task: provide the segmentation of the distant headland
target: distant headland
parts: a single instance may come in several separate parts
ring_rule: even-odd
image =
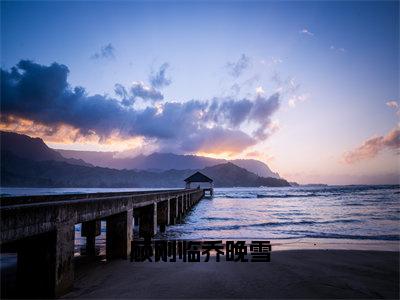
[[[150,188],[155,187],[178,187],[182,186],[183,179],[192,174],[194,170],[199,170],[208,176],[215,178],[214,186],[219,187],[232,187],[236,186],[249,187],[257,187],[261,186],[276,187],[292,186],[291,184],[276,173],[270,170],[266,164],[256,160],[238,160],[230,161],[192,155],[180,155],[168,153],[157,153],[147,156],[142,155],[132,158],[117,159],[113,157],[112,152],[102,152],[55,150],[47,146],[42,139],[14,133],[1,131],[1,156],[3,162],[1,166],[2,186],[15,187],[102,187],[113,188],[136,187]]]

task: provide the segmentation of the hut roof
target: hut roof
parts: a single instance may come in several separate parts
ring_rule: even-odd
[[[188,183],[189,182],[213,182],[213,179],[210,178],[203,174],[199,172],[197,172],[195,173],[184,180],[184,181]]]

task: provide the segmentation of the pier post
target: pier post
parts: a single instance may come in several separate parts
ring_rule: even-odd
[[[130,253],[131,248],[132,232],[133,232],[132,227],[133,210],[127,210],[127,211],[112,215],[106,218],[107,225],[106,228],[106,255],[107,259],[121,258],[126,259]]]
[[[152,203],[154,204],[150,205],[140,208],[140,217],[139,232],[139,236],[142,237],[146,238],[153,237],[157,232],[157,203]]]
[[[165,232],[166,228],[166,226],[170,224],[170,201],[168,198],[168,200],[160,202],[157,203],[157,223],[159,224],[160,228],[160,232]]]
[[[176,224],[176,220],[178,216],[178,202],[177,198],[173,198],[169,200],[170,204],[170,224]]]
[[[94,221],[83,222],[81,228],[81,236],[86,237],[86,255],[91,256],[96,256],[95,241],[96,236],[100,235],[101,227],[101,221],[99,220],[92,220]]]
[[[71,223],[59,224],[56,230],[56,240],[55,244],[56,248],[56,255],[54,269],[55,267],[55,284],[54,288],[55,292],[55,297],[65,294],[65,292],[71,289],[73,285],[74,275],[74,266],[73,261],[74,255],[75,225],[72,221]]]
[[[177,223],[181,223],[184,211],[183,204],[183,196],[181,195],[179,196],[177,196],[178,215],[177,216]]]
[[[28,238],[19,242],[17,257],[17,282],[19,297],[40,298],[49,298],[58,297],[67,292],[72,288],[74,277],[73,265],[75,232],[73,223],[58,224],[54,231]]]
[[[134,226],[138,226],[140,222],[140,214],[139,210],[135,209],[133,212],[134,224]]]

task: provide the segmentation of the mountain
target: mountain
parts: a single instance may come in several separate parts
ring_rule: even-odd
[[[114,168],[117,169],[129,169],[125,167],[127,161],[123,159],[119,160],[114,160],[114,156],[118,154],[118,152],[94,151],[67,150],[61,149],[53,149],[66,158],[80,159],[94,166]]]
[[[201,172],[214,180],[214,185],[218,187],[241,187],[245,186],[248,187],[271,186],[291,186],[286,180],[269,177],[270,178],[261,177],[253,173],[230,162],[204,168]]]
[[[274,172],[264,163],[260,161],[253,159],[238,159],[234,160],[231,160],[230,162],[262,177],[265,177],[280,178],[279,174],[275,172]]]
[[[191,155],[180,155],[169,153],[155,153],[148,155],[140,155],[130,158],[118,158],[117,152],[106,152],[84,151],[65,150],[57,149],[58,152],[65,157],[69,158],[82,159],[87,162],[97,166],[121,169],[131,169],[148,170],[161,171],[173,169],[196,169],[221,163],[226,162],[226,160],[220,159],[215,159],[206,157]]]
[[[194,170],[171,170],[160,172],[156,172],[129,170],[120,170],[107,168],[77,165],[71,164],[64,161],[57,161],[51,160],[41,161],[28,159],[19,157],[8,151],[1,151],[1,186],[16,187],[95,187],[108,188],[112,187],[116,188],[129,187],[160,187],[165,188],[184,187],[184,179],[194,173]],[[215,187],[224,187],[243,186],[247,187],[264,186],[291,186],[286,180],[282,179],[260,177],[250,172],[231,163],[226,163],[199,170],[214,179]]]
[[[205,157],[189,155],[179,155],[167,153],[154,153],[148,156],[141,155],[131,159],[119,159],[115,160],[113,152],[72,151],[75,157],[65,157],[45,144],[42,139],[14,133],[0,131],[1,145],[1,186],[40,187],[183,187],[185,178],[199,170],[214,179],[215,186],[222,187],[245,186],[249,187],[260,186],[289,186],[288,182],[284,179],[259,176],[245,169],[225,160],[219,160]],[[94,166],[82,160],[81,156],[91,161],[102,160],[107,163],[120,163],[124,168],[119,169]],[[250,165],[263,170],[268,167],[260,162],[253,160],[237,160],[238,164]],[[140,170],[145,168],[149,170]]]
[[[155,153],[148,155],[141,155],[131,158],[118,158],[115,152],[76,151],[72,150],[65,150],[57,149],[57,151],[65,157],[70,158],[81,159],[96,166],[120,169],[133,169],[154,171],[161,172],[167,170],[174,169],[181,170],[190,169],[194,170],[229,162],[228,160],[211,158],[207,157],[192,155],[181,155],[169,153]],[[243,168],[260,176],[267,177],[280,178],[279,174],[272,171],[270,169],[265,163],[252,159],[239,159],[229,161]]]
[[[6,152],[11,152],[16,156],[25,159],[36,161],[63,161],[75,165],[92,166],[81,159],[67,158],[63,157],[60,153],[50,148],[46,145],[42,139],[38,138],[33,138],[26,135],[19,134],[11,132],[0,131],[0,135],[1,153]]]
[[[205,157],[193,155],[179,155],[171,153],[157,153],[157,152],[147,156],[141,155],[132,159],[133,164],[136,169],[140,169],[163,170],[176,169],[180,170],[187,169],[198,169],[203,168],[207,166],[211,166],[222,163],[227,161],[220,159],[216,159]]]

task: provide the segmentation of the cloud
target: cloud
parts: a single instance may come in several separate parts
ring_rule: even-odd
[[[300,84],[296,82],[296,80],[292,77],[287,77],[286,79],[282,79],[280,74],[279,73],[275,71],[271,79],[277,86],[278,87],[278,91],[288,96],[292,96],[297,94],[297,93],[300,89]]]
[[[126,106],[133,105],[135,100],[134,97],[132,97],[123,85],[117,83],[116,85],[115,83],[114,90],[115,94],[121,98],[122,102],[122,104]]]
[[[263,140],[267,139],[270,135],[274,133],[276,129],[272,122],[271,117],[278,109],[280,105],[280,97],[278,93],[276,93],[271,96],[267,98],[258,94],[255,101],[250,115],[250,119],[258,122],[258,126],[256,130],[253,131],[253,135],[259,140]]]
[[[259,94],[265,94],[265,91],[262,86],[258,86],[256,89],[256,93]]]
[[[251,146],[257,143],[256,139],[241,131],[226,129],[219,127],[214,128],[204,128],[200,130],[188,139],[187,143],[183,144],[181,148],[187,152],[202,152],[218,154],[225,153],[239,153]]]
[[[234,127],[241,125],[245,121],[249,114],[253,106],[253,104],[249,99],[235,100],[230,99],[225,101],[220,104],[218,114],[223,117]]]
[[[314,36],[314,33],[310,31],[306,28],[304,28],[298,33],[311,36]]]
[[[392,100],[387,102],[386,101],[386,105],[391,108],[395,110],[396,114],[400,116],[400,107],[397,101]]]
[[[67,66],[56,63],[47,66],[38,64],[31,61],[22,60],[9,71],[1,69],[1,125],[5,128],[16,128],[20,125],[38,126],[46,134],[57,134],[60,128],[73,128],[75,138],[98,136],[100,143],[110,138],[142,138],[149,143],[156,144],[160,149],[167,148],[176,151],[190,152],[205,151],[212,153],[235,153],[240,152],[266,138],[273,132],[271,118],[280,106],[280,94],[274,94],[269,97],[257,93],[254,98],[216,98],[202,101],[194,100],[183,102],[156,102],[162,98],[162,94],[141,82],[134,82],[131,87],[126,88],[120,84],[115,85],[116,98],[105,95],[88,95],[83,87],[72,87],[67,81],[69,70]],[[138,97],[150,100],[140,109],[135,108],[132,104]],[[241,126],[246,123],[257,129],[253,132],[247,132]]]
[[[166,72],[169,67],[169,63],[165,63],[161,65],[158,71],[154,73],[153,71],[151,75],[150,74],[149,80],[153,88],[161,88],[170,85],[172,81],[168,78],[166,76]]]
[[[94,53],[91,57],[93,59],[102,59],[100,58],[107,59],[115,59],[115,50],[114,46],[110,43],[109,44],[102,46],[99,52]]]
[[[347,52],[345,49],[340,47],[341,48],[334,47],[336,46],[331,45],[330,48],[330,50],[343,53]]]
[[[280,58],[276,57],[270,57],[268,60],[264,59],[262,59],[260,60],[260,64],[270,66],[279,64],[283,62],[284,61]]]
[[[243,53],[237,62],[228,62],[226,66],[230,75],[236,78],[238,78],[245,70],[249,68],[250,64],[250,58],[244,54]]]
[[[277,86],[277,91],[282,95],[280,96],[288,100],[288,106],[291,108],[295,108],[299,104],[306,101],[310,98],[310,93],[302,91],[301,86],[294,78],[290,77],[286,78],[287,79],[282,79],[279,73],[275,72],[274,73],[271,79]]]
[[[230,88],[234,95],[238,95],[240,93],[241,89],[240,85],[236,83],[235,83],[230,87],[232,88]]]
[[[258,74],[256,74],[254,75],[249,78],[245,80],[241,83],[239,84],[243,87],[247,86],[248,87],[252,88],[255,84],[259,84],[260,80],[260,75]]]
[[[279,93],[276,93],[268,97],[263,94],[256,94],[255,98],[253,99],[244,98],[239,100],[227,98],[217,99],[219,98],[214,98],[212,103],[208,108],[206,116],[207,120],[212,121],[218,124],[226,124],[233,128],[237,128],[246,123],[251,123],[256,129],[252,132],[252,136],[259,141],[264,140],[274,132],[271,117],[277,111],[280,106],[280,97]]]
[[[248,152],[244,155],[247,157],[255,157],[255,158],[259,157],[263,155],[261,152],[257,151],[252,151]]]
[[[305,101],[309,98],[309,94],[304,93],[306,94],[295,95],[291,96],[288,101],[288,103],[289,107],[293,108],[296,107],[297,104]]]
[[[148,86],[142,82],[133,82],[132,86],[130,90],[133,98],[140,98],[146,101],[149,100],[155,102],[163,100],[164,98],[161,92],[157,91],[154,87],[150,86]]]
[[[393,101],[390,101],[386,102],[386,105],[391,108],[396,109],[400,108],[399,107],[399,104],[395,101],[391,100]]]
[[[125,88],[124,86],[118,83],[114,85],[114,91],[117,96],[121,99],[121,104],[125,106],[130,106],[134,104],[137,98],[139,98],[145,101],[149,101],[154,103],[160,101],[164,99],[164,97],[162,93],[151,86],[146,85],[144,82],[138,81],[134,81],[129,89]]]
[[[399,155],[400,141],[400,128],[394,128],[384,136],[372,137],[363,142],[360,146],[353,150],[349,151],[344,154],[343,158],[345,163],[352,164],[364,160],[373,158],[377,156],[380,152],[386,149],[394,150]]]
[[[117,95],[124,99],[127,98],[128,98],[128,93],[124,86],[120,84],[116,83],[118,84],[115,84],[115,86],[114,90]]]

